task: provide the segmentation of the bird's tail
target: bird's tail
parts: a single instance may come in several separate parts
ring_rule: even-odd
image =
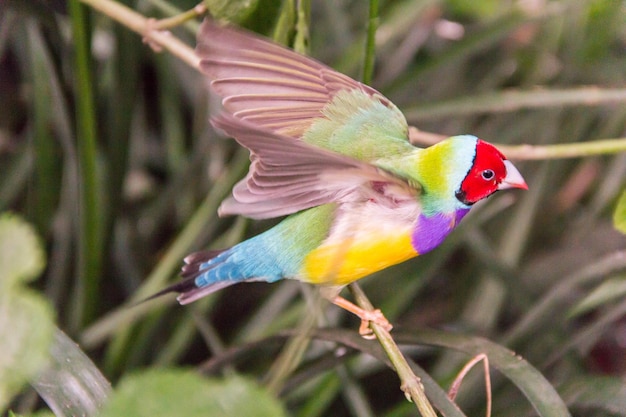
[[[158,292],[143,301],[147,301],[172,292],[180,293],[177,299],[181,305],[188,304],[216,291],[220,290],[238,282],[233,280],[221,281],[217,281],[213,283],[199,287],[196,283],[196,278],[206,271],[206,263],[224,252],[224,250],[207,250],[193,253],[184,258],[185,265],[182,268],[181,276],[182,280]]]

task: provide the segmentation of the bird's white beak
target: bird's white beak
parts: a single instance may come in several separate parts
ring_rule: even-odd
[[[498,187],[498,190],[502,190],[514,188],[518,188],[527,190],[528,186],[520,173],[514,165],[508,160],[503,161],[507,171],[507,175],[503,180]]]

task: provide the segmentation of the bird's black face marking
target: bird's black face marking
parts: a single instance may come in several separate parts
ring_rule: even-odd
[[[467,200],[466,193],[462,190],[460,189],[455,192],[455,196],[459,201],[465,205],[470,206],[474,204],[474,203]]]

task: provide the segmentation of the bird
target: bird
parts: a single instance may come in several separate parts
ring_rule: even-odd
[[[184,305],[236,283],[260,281],[269,282],[291,279],[320,286],[322,295],[333,303],[353,313],[361,319],[359,334],[372,339],[371,321],[390,331],[392,326],[380,310],[365,310],[339,295],[343,287],[375,272],[431,251],[441,243],[466,215],[474,204],[500,190],[528,187],[519,171],[496,147],[472,135],[453,136],[427,148],[414,147],[409,140],[409,128],[405,116],[390,100],[371,87],[350,78],[313,59],[254,34],[207,17],[201,25],[197,40],[196,53],[210,89],[222,98],[222,112],[211,119],[211,124],[249,150],[251,163],[248,174],[234,186],[231,196],[224,200],[218,210],[219,215],[241,215],[255,220],[287,216],[273,228],[226,249],[199,251],[185,257],[180,280],[154,296],[177,291],[179,303]]]

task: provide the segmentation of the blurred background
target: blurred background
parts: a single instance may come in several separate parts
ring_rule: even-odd
[[[208,97],[206,82],[195,70],[167,52],[155,53],[138,35],[99,12],[60,0],[5,0],[0,3],[0,211],[16,213],[33,226],[45,250],[45,269],[29,287],[47,301],[55,324],[76,341],[113,385],[133,371],[159,368],[200,367],[209,376],[238,371],[262,382],[270,379],[285,340],[284,330],[297,328],[312,311],[307,305],[313,290],[294,282],[236,285],[190,306],[179,307],[171,296],[133,308],[132,304],[176,280],[184,255],[195,250],[224,248],[267,229],[275,222],[216,217],[216,207],[247,170],[248,154],[233,142],[218,136],[207,123],[211,113],[219,109],[219,99]],[[626,238],[613,227],[613,214],[626,180],[626,153],[553,160],[526,160],[522,150],[515,161],[531,190],[498,194],[477,208],[438,250],[360,281],[364,291],[402,333],[418,335],[423,327],[488,339],[521,355],[553,385],[574,416],[626,416]],[[626,4],[613,0],[507,1],[485,0],[380,0],[373,85],[404,111],[410,124],[422,131],[446,135],[470,133],[494,143],[548,145],[626,137]],[[305,346],[291,373],[273,387],[283,408],[295,416],[415,416],[415,407],[404,400],[396,374],[366,354],[369,345],[359,340],[347,348],[320,341]],[[360,0],[320,1],[256,0],[211,3],[214,13],[301,50],[356,79],[362,78],[370,3]],[[445,389],[471,356],[407,340],[405,351]],[[493,371],[494,415],[519,416],[538,415],[516,384]],[[483,415],[486,401],[479,369],[461,387],[459,405],[468,416]],[[143,0],[122,2],[141,14],[162,18],[193,7],[194,1]],[[326,326],[356,335],[358,320],[330,305],[323,305]],[[27,386],[8,405],[24,415],[45,406]],[[172,31],[192,48],[199,18]]]

